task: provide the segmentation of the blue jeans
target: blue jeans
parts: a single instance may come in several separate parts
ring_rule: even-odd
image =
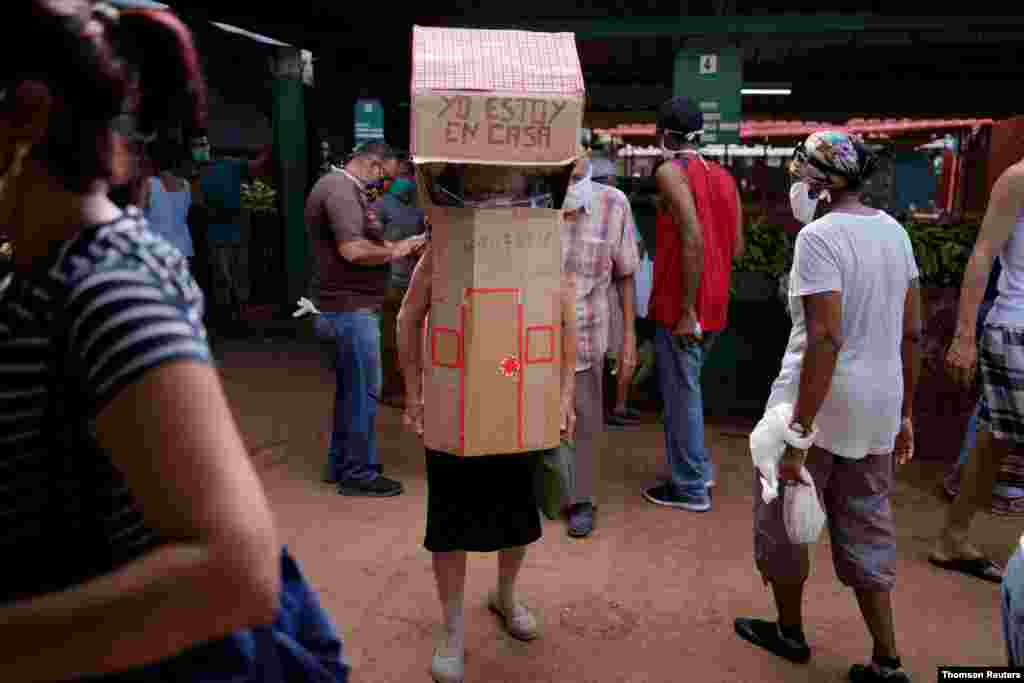
[[[1003,631],[1010,667],[1019,667],[1024,666],[1024,552],[1019,546],[1007,564],[1001,588],[1001,607]]]
[[[962,468],[967,462],[970,452],[975,448],[977,432],[977,424],[980,408],[980,400],[971,415],[967,424],[958,464]]]
[[[375,479],[379,475],[375,429],[377,406],[382,380],[380,353],[380,317],[378,313],[367,311],[323,313],[315,321],[316,334],[324,341],[333,343],[330,349],[337,382],[331,441],[328,453],[328,462],[339,481],[366,481]]]
[[[80,683],[141,683],[175,681],[189,681],[195,683],[286,683],[294,681],[313,683],[344,683],[348,682],[351,665],[333,621],[320,604],[317,594],[308,583],[299,566],[286,549],[282,550],[280,603],[274,623],[270,626],[235,632],[224,638],[196,645],[166,660],[124,673],[74,679]]]
[[[671,486],[677,496],[701,500],[707,499],[707,483],[712,476],[712,467],[704,438],[704,416],[701,386],[701,371],[706,357],[719,333],[706,333],[702,343],[681,348],[673,331],[658,325],[655,340],[657,371],[665,412],[665,446]]]

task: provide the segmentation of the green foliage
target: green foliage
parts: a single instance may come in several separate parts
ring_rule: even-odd
[[[972,251],[979,227],[978,223],[964,223],[947,225],[921,224],[907,224],[907,228],[921,275],[922,284],[937,287],[959,287],[961,282],[966,265]]]
[[[249,184],[243,184],[241,190],[241,204],[243,208],[254,210],[267,211],[272,211],[276,210],[276,191],[272,188],[258,179]]]
[[[911,241],[920,272],[922,285],[936,287],[959,287],[980,226],[975,222],[966,222],[959,224],[942,225],[921,223],[910,223],[905,226]],[[750,217],[745,228],[746,250],[744,257],[735,265],[735,271],[763,273],[777,277],[785,273],[791,264],[785,238],[785,230],[782,226],[770,223],[764,216],[755,215]]]
[[[734,270],[738,272],[751,272],[768,274],[774,276],[782,275],[789,267],[789,257],[785,240],[785,230],[782,226],[770,224],[765,216],[756,214],[749,217],[745,229],[745,252],[743,258],[735,265]]]

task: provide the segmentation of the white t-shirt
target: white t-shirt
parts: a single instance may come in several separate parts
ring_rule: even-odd
[[[842,313],[842,344],[830,390],[815,420],[819,431],[815,445],[839,456],[851,459],[892,452],[900,424],[903,393],[901,350],[905,296],[910,284],[919,274],[909,238],[903,226],[882,211],[867,216],[833,212],[805,226],[797,237],[789,287],[789,304],[792,321],[792,331],[779,375],[772,387],[767,409],[783,402],[796,403],[807,338],[802,296],[832,291],[841,293]]]

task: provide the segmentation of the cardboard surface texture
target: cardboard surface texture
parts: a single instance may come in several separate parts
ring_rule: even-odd
[[[411,134],[413,159],[416,163],[445,162],[535,166],[569,164],[575,160],[584,107],[584,85],[573,33],[552,34],[520,31],[424,28],[416,26],[413,33],[413,68]]]
[[[413,159],[418,164],[420,197],[432,226],[433,277],[424,374],[424,437],[427,448],[465,456],[517,453],[557,448],[560,442],[561,348],[561,211],[537,208],[474,209],[433,205],[425,164],[446,163],[548,168],[575,162],[584,104],[583,79],[573,35],[413,27],[412,139]]]
[[[482,210],[430,207],[434,265],[424,397],[426,445],[431,449],[467,456],[523,452],[553,448],[559,446],[561,341],[559,214],[545,209],[504,209]]]

